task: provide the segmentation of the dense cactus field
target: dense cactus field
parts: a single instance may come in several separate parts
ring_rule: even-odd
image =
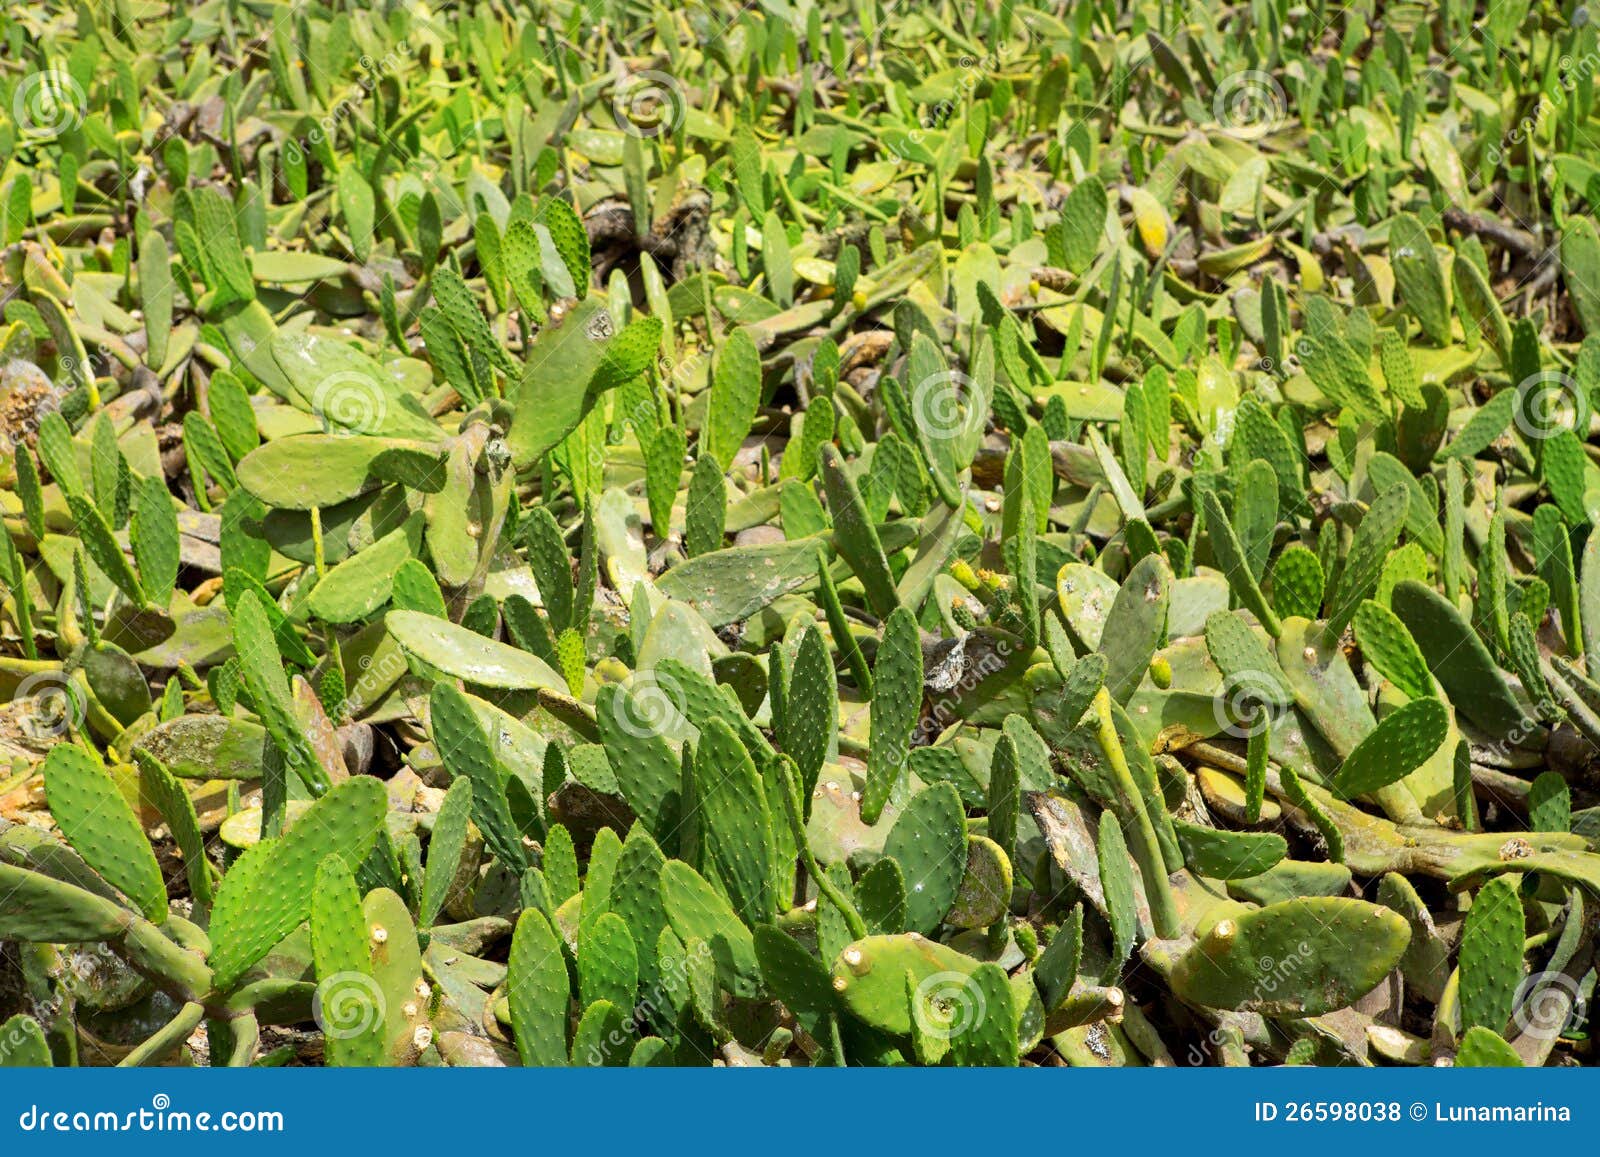
[[[1600,443],[1600,242],[1593,19],[1579,3],[1035,2],[508,0],[201,0],[24,0],[0,19],[0,1065],[1563,1066],[1587,1064],[1600,886]]]

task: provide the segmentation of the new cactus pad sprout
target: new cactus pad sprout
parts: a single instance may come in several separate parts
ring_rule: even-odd
[[[1589,1065],[1600,883],[1600,259],[1591,21],[1551,4],[1409,6],[1070,4],[537,5],[537,18],[475,0],[440,7],[210,0],[188,8],[28,1],[0,16],[0,1066],[954,1066]]]

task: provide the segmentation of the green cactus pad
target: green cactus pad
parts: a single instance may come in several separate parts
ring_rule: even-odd
[[[117,542],[111,526],[100,509],[86,499],[70,494],[67,498],[73,521],[78,527],[83,548],[93,562],[131,602],[138,606],[145,605],[146,596],[138,577]]]
[[[38,1021],[25,1013],[17,1013],[0,1026],[0,1067],[14,1068],[33,1067],[51,1067],[52,1059],[44,1033]]]
[[[429,843],[429,851],[418,910],[418,923],[425,928],[433,925],[443,910],[457,879],[467,844],[469,823],[473,809],[473,786],[470,780],[464,777],[452,783],[446,794],[435,819]]]
[[[1046,1014],[1053,1013],[1058,1009],[1077,980],[1083,944],[1083,907],[1079,903],[1056,930],[1045,950],[1036,962],[1033,972]]]
[[[816,562],[821,556],[821,547],[813,538],[756,546],[732,546],[703,553],[667,571],[657,584],[662,593],[692,606],[713,628],[744,620],[786,595],[810,586],[814,579]]]
[[[313,1009],[316,1021],[323,1030],[328,1064],[338,1066],[375,1066],[384,1062],[384,995],[372,975],[370,937],[351,868],[338,856],[327,856],[318,866],[310,916],[310,930],[317,980]]]
[[[1210,927],[1176,963],[1170,979],[1175,992],[1184,999],[1213,1007],[1288,1016],[1314,1016],[1344,1007],[1374,988],[1399,962],[1411,935],[1405,919],[1385,908],[1346,898],[1321,897],[1294,900],[1228,915]]]
[[[331,568],[312,591],[305,605],[311,613],[328,622],[344,624],[362,621],[390,600],[396,572],[404,563],[415,560],[421,551],[424,521],[420,512],[409,517],[404,524]]]
[[[1112,700],[1102,687],[1095,697],[1094,736],[1108,776],[1102,802],[1116,811],[1130,851],[1139,867],[1156,934],[1165,937],[1176,935],[1179,927],[1168,872],[1180,864],[1169,864],[1157,826],[1157,818],[1165,828],[1171,822],[1158,798],[1148,799],[1133,771],[1126,751],[1116,728]],[[1151,807],[1159,809],[1158,817],[1151,816]],[[1177,856],[1175,836],[1173,851]]]
[[[828,969],[819,958],[807,951],[793,937],[770,924],[755,928],[753,936],[754,947],[766,986],[795,1015],[807,1032],[820,1039],[827,1018],[837,1010],[838,1003]]]
[[[1296,702],[1339,757],[1346,756],[1377,726],[1364,693],[1342,651],[1315,623],[1298,619],[1287,619],[1276,649],[1280,666],[1293,690]]]
[[[1106,617],[1105,633],[1117,643],[1109,650],[1105,684],[1113,699],[1125,704],[1143,677],[1156,650],[1165,638],[1172,574],[1166,560],[1158,555],[1147,555],[1134,566],[1123,583]]]
[[[381,481],[372,474],[373,463],[385,452],[395,448],[425,450],[424,444],[381,438],[353,438],[341,435],[308,433],[269,441],[247,455],[237,466],[240,486],[270,508],[285,510],[327,509],[379,486]]]
[[[598,1000],[607,1000],[619,1008],[632,1008],[638,983],[638,955],[627,922],[616,913],[605,912],[583,926],[578,945],[578,967],[580,983],[580,1001],[586,1008]]]
[[[1396,585],[1390,600],[1395,613],[1409,629],[1435,677],[1462,714],[1493,736],[1521,733],[1531,725],[1483,642],[1450,604],[1430,588],[1411,580]]]
[[[599,398],[595,387],[615,385],[614,371],[605,368],[612,319],[602,297],[590,297],[565,310],[558,323],[543,328],[528,350],[525,372],[515,394],[515,414],[505,441],[519,467],[533,465],[581,425]],[[640,351],[631,348],[625,361],[636,357]],[[643,344],[642,332],[633,341]]]
[[[368,936],[372,974],[382,996],[384,1044],[389,1063],[407,1065],[418,1063],[433,1043],[432,1017],[436,996],[425,977],[417,934],[405,902],[398,893],[384,886],[369,891],[362,903],[362,917]]]
[[[1216,561],[1239,602],[1254,615],[1271,636],[1276,637],[1280,632],[1280,621],[1261,590],[1244,549],[1217,494],[1209,489],[1203,492],[1201,505]]]
[[[1107,975],[1114,975],[1120,971],[1140,936],[1140,902],[1136,868],[1130,857],[1118,818],[1111,810],[1105,810],[1100,814],[1097,837],[1097,855],[1098,877],[1105,902],[1105,912],[1110,932],[1110,953],[1106,968]]]
[[[559,907],[580,892],[580,878],[576,850],[571,832],[565,825],[555,824],[547,832],[543,848],[543,871],[552,905]]]
[[[707,449],[723,471],[729,467],[750,429],[761,394],[761,365],[759,353],[747,330],[737,329],[732,332],[717,353],[713,373],[706,430],[702,434]]]
[[[702,825],[701,834],[716,872],[741,918],[751,927],[771,919],[776,910],[777,899],[773,894],[774,868],[773,816],[768,811],[764,790],[754,762],[731,727],[721,719],[711,719],[701,734],[695,757],[695,799]]]
[[[923,698],[923,662],[920,633],[912,613],[899,607],[888,618],[873,670],[873,698],[867,783],[862,802],[862,817],[867,823],[876,823],[903,780],[914,726],[919,716]]]
[[[41,768],[50,809],[66,838],[89,866],[125,895],[146,918],[158,923],[167,919],[167,896],[161,869],[135,815],[108,772],[98,761],[76,747],[61,745],[53,748]]]
[[[965,867],[967,839],[965,816],[958,794],[950,784],[937,784],[918,793],[907,805],[893,826],[884,845],[884,854],[898,861],[905,878],[908,927],[914,931],[930,933],[951,908],[959,893]]]
[[[571,1064],[575,1067],[601,1067],[624,1066],[628,1064],[633,1042],[627,1031],[625,1012],[610,1001],[602,1000],[589,1005],[585,1010],[574,1033],[571,1054]]]
[[[873,612],[886,616],[897,606],[898,600],[882,544],[865,508],[855,480],[848,473],[834,446],[824,445],[821,454],[822,469],[833,525],[835,546],[862,584]]]
[[[601,688],[596,698],[595,721],[610,761],[616,772],[622,794],[646,828],[660,839],[669,839],[674,832],[680,812],[681,767],[679,755],[660,733],[652,714],[661,706],[662,689],[652,686],[638,694],[619,684],[610,684]]]
[[[1021,801],[1021,778],[1017,743],[1009,733],[1003,733],[996,743],[990,764],[989,789],[987,798],[989,835],[1008,857],[1015,852]]]
[[[866,931],[877,934],[895,934],[905,931],[907,910],[905,880],[898,862],[885,857],[870,866],[856,882],[853,892],[853,905],[863,921]]]
[[[782,717],[775,720],[776,737],[781,748],[795,761],[804,793],[808,795],[816,784],[822,767],[837,742],[839,704],[836,674],[821,632],[809,625],[802,633],[795,655]]]
[[[1400,874],[1391,872],[1384,875],[1378,885],[1377,900],[1405,918],[1412,927],[1412,936],[1401,962],[1402,972],[1407,982],[1431,1000],[1439,1001],[1451,974],[1450,958],[1452,949],[1435,922],[1431,913],[1409,880]]]
[[[147,478],[137,483],[137,498],[129,534],[143,589],[157,607],[166,607],[170,602],[180,568],[180,532],[171,494],[162,480]]]
[[[1489,880],[1476,892],[1462,931],[1459,956],[1461,1021],[1463,1028],[1482,1027],[1498,1033],[1506,1029],[1523,976],[1525,918],[1516,875],[1500,875]]]
[[[518,919],[510,953],[506,980],[514,1039],[523,1066],[561,1067],[568,1063],[567,1035],[571,989],[561,944],[545,917],[537,911],[524,910]]]
[[[661,888],[661,873],[666,861],[658,845],[642,827],[635,826],[624,841],[611,887],[611,910],[623,918],[627,923],[637,950],[640,982],[647,985],[655,980],[655,950],[662,931],[669,923]]]
[[[1466,1029],[1454,1060],[1455,1067],[1471,1068],[1476,1067],[1523,1067],[1525,1063],[1516,1050],[1493,1030],[1475,1025]]]
[[[1449,715],[1444,705],[1432,698],[1414,700],[1386,715],[1372,732],[1361,740],[1345,759],[1332,781],[1335,788],[1347,798],[1373,792],[1403,778],[1439,749],[1449,729]]]
[[[1325,627],[1335,639],[1342,633],[1362,601],[1370,596],[1376,585],[1388,555],[1405,524],[1410,497],[1409,487],[1403,484],[1390,487],[1373,500],[1356,531],[1335,587],[1329,599]]]
[[[1368,661],[1412,700],[1432,695],[1432,680],[1422,653],[1403,622],[1387,607],[1377,602],[1365,600],[1354,615],[1354,627],[1357,642]]]
[[[962,997],[954,1000],[924,993],[920,1006],[912,1010],[924,1032],[948,1033],[953,1061],[963,1067],[1015,1067],[1018,1056],[1018,1017],[1014,1006],[1010,979],[1004,970],[994,963],[981,963],[972,973]]]
[[[445,767],[452,775],[471,782],[473,817],[483,831],[486,843],[496,856],[513,872],[520,872],[527,864],[519,833],[512,819],[506,797],[503,774],[469,699],[450,683],[435,683],[430,699],[430,720],[434,741]]]
[[[1266,704],[1286,707],[1292,700],[1292,694],[1278,665],[1264,642],[1237,613],[1219,610],[1206,619],[1205,636],[1207,651],[1223,674],[1225,687]]]
[[[132,753],[140,772],[140,782],[146,797],[153,801],[163,817],[182,856],[190,893],[199,905],[209,907],[213,899],[212,869],[206,856],[204,839],[193,802],[182,782],[173,777],[166,767],[148,751],[137,749]]]
[[[0,863],[0,937],[11,940],[68,943],[109,940],[123,933],[129,925],[130,912],[104,897],[34,871]]]
[[[483,687],[507,690],[566,689],[566,683],[562,676],[536,656],[484,637],[468,629],[417,611],[393,610],[384,618],[388,631],[406,654],[446,674]]]
[[[1001,920],[1008,910],[1013,886],[1013,872],[1010,860],[999,844],[982,836],[969,836],[965,871],[955,900],[943,920],[952,927],[967,928],[987,927]]]
[[[1258,876],[1274,867],[1287,856],[1288,848],[1283,837],[1274,833],[1232,832],[1178,821],[1174,821],[1187,865],[1199,875],[1218,880],[1231,881]]]
[[[912,1031],[912,1013],[905,986],[907,972],[914,977],[918,985],[943,991],[947,983],[953,992],[959,993],[979,963],[972,958],[913,932],[895,936],[872,936],[849,944],[841,951],[831,967],[833,989],[844,1009],[863,1023],[893,1035],[906,1036]]]
[[[254,707],[286,766],[316,795],[328,790],[330,778],[297,715],[268,613],[255,591],[245,591],[233,607],[235,647],[240,663],[240,671]]]
[[[337,855],[353,867],[364,859],[388,809],[382,785],[375,779],[360,777],[341,784],[313,804],[277,839],[265,840],[245,852],[225,877],[217,895],[210,930],[213,949],[210,961],[219,989],[231,986],[258,959],[309,916],[318,866],[325,855]]]
[[[1258,875],[1227,880],[1227,890],[1230,897],[1264,906],[1301,897],[1336,896],[1346,894],[1352,878],[1351,870],[1342,864],[1284,859]]]
[[[751,933],[725,899],[698,873],[680,861],[669,861],[661,871],[662,896],[672,930],[683,940],[698,939],[711,949],[721,983],[737,995],[754,998],[762,989],[759,964],[756,960]]]

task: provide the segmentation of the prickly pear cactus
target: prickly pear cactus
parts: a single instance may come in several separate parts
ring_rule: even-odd
[[[318,865],[311,908],[310,930],[317,981],[313,1013],[326,1036],[329,1065],[370,1066],[381,1064],[384,1057],[382,992],[372,974],[370,934],[363,916],[355,879],[348,865],[339,856],[328,856]]]
[[[1374,988],[1399,961],[1410,939],[1410,927],[1399,915],[1379,906],[1337,897],[1312,897],[1240,911],[1218,918],[1175,963],[1172,973],[1173,990],[1186,999],[1220,1008],[1299,1016],[1315,1015],[1345,1006]]]
[[[1270,5],[1092,15],[807,0],[795,22],[726,2],[614,5],[520,23],[478,4],[369,15],[359,5],[299,4],[283,26],[148,5],[19,3],[0,19],[0,1063],[661,1066],[1587,1065],[1600,881],[1600,534],[1600,288],[1586,104],[1507,129],[1593,58],[1582,6],[1337,10],[1334,29]],[[355,62],[373,74],[367,118],[339,90]]]
[[[167,918],[166,892],[161,870],[130,806],[106,769],[95,758],[76,748],[63,745],[53,749],[42,765],[46,797],[63,834],[91,868],[130,899],[146,918],[158,923]]]
[[[1480,1027],[1499,1034],[1508,1025],[1523,978],[1524,913],[1516,876],[1502,875],[1489,880],[1477,893],[1463,927],[1459,955],[1461,1025],[1463,1030]]]
[[[564,1066],[567,1061],[568,1016],[571,993],[569,978],[560,943],[543,914],[525,909],[517,920],[506,973],[510,1005],[510,1018],[519,1055],[524,1066]]]
[[[325,855],[336,854],[352,867],[364,861],[383,822],[387,802],[379,782],[363,777],[343,783],[306,809],[281,836],[256,843],[237,861],[218,892],[209,930],[213,948],[209,960],[219,986],[233,983],[268,950],[309,916],[319,863]]]

